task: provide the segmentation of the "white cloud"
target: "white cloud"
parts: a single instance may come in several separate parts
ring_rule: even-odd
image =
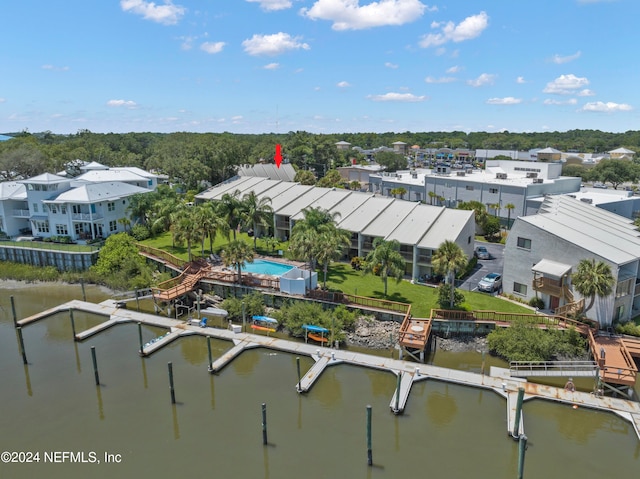
[[[579,92],[577,92],[577,95],[583,97],[591,96],[595,96],[595,92],[592,90],[588,89],[584,89]]]
[[[518,76],[516,80],[516,83],[521,84],[527,83],[526,82],[526,81],[523,76]]]
[[[332,29],[337,30],[357,30],[390,25],[398,26],[415,21],[422,16],[427,7],[418,0],[380,0],[361,6],[359,0],[316,0],[311,8],[304,8],[300,10],[301,15],[314,20],[327,20],[333,22]]]
[[[69,67],[68,66],[58,67],[53,65],[47,64],[42,66],[42,69],[46,70],[59,71],[68,71],[69,69]]]
[[[248,54],[255,56],[262,55],[273,56],[281,54],[287,51],[300,49],[309,50],[310,46],[306,43],[301,43],[298,37],[291,37],[288,33],[278,32],[280,33],[269,35],[264,35],[254,34],[252,38],[244,40],[242,44]]]
[[[200,48],[207,53],[212,54],[216,54],[221,52],[226,44],[224,43],[226,42],[205,42],[201,44]]]
[[[506,97],[502,98],[491,98],[486,101],[487,104],[496,105],[512,105],[519,104],[523,101],[521,99],[512,97]]]
[[[467,17],[457,25],[450,21],[446,23],[433,22],[430,28],[441,28],[441,33],[431,33],[423,36],[419,44],[422,48],[428,48],[434,46],[439,46],[449,42],[457,43],[478,37],[487,27],[489,18],[485,11],[478,14]]]
[[[428,98],[425,96],[417,96],[410,93],[399,93],[392,92],[382,95],[369,95],[367,98],[377,102],[385,102],[389,101],[398,102],[421,102],[426,100]]]
[[[444,77],[436,78],[429,76],[425,77],[425,82],[429,84],[435,84],[448,83],[455,82],[457,78],[451,77]]]
[[[340,88],[346,88],[352,86],[346,81],[342,81],[338,83],[337,84],[336,86]]]
[[[186,9],[178,5],[174,5],[170,0],[166,0],[162,6],[155,3],[142,0],[121,0],[120,4],[123,11],[132,13],[142,15],[144,19],[167,25],[172,25],[177,23],[185,13]]]
[[[289,0],[246,0],[247,2],[254,3],[259,3],[261,8],[266,11],[274,11],[286,9],[290,8],[292,6],[292,2]]]
[[[384,66],[391,69],[397,69],[398,67],[398,65],[390,62],[385,62]]]
[[[566,100],[545,99],[543,103],[546,105],[573,105],[577,104],[577,99],[573,98]]]
[[[0,97],[0,103],[2,103],[6,102],[6,99],[1,97]]]
[[[445,71],[447,72],[445,73],[452,74],[459,73],[463,68],[457,65],[455,66],[451,67]]]
[[[592,102],[588,103],[583,106],[582,111],[599,112],[608,112],[629,111],[633,109],[632,105],[626,104],[620,104],[612,102],[603,102],[600,101],[596,102]]]
[[[571,73],[567,75],[562,75],[551,82],[547,83],[547,84],[543,91],[545,93],[566,95],[568,94],[572,95],[589,84],[589,80],[585,77],[577,77]]]
[[[497,75],[484,73],[475,79],[467,80],[467,84],[474,87],[479,87],[493,84]]]
[[[128,109],[135,109],[139,106],[134,101],[128,100],[110,100],[107,102],[107,106],[112,107],[124,107]]]
[[[579,51],[575,53],[576,54],[565,56],[561,56],[557,54],[553,56],[551,61],[554,63],[558,64],[562,64],[570,62],[577,59],[581,56],[581,51]]]
[[[274,63],[270,63],[264,66],[263,68],[267,70],[275,70],[279,68],[280,66],[280,64],[276,62],[272,62]]]

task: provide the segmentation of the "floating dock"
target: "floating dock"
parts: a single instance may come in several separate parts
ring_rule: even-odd
[[[105,316],[108,320],[90,329],[76,334],[76,340],[80,341],[117,324],[134,322],[167,329],[169,333],[144,346],[141,355],[149,355],[182,336],[195,334],[233,342],[233,347],[211,364],[210,372],[218,372],[246,349],[261,347],[298,355],[310,356],[315,362],[314,366],[302,377],[296,387],[301,393],[309,390],[327,367],[343,363],[390,372],[400,378],[389,405],[394,413],[399,414],[403,412],[409,399],[412,385],[418,381],[435,380],[492,390],[507,400],[507,434],[512,435],[515,418],[515,401],[520,388],[524,389],[524,401],[536,398],[559,402],[576,407],[585,407],[614,413],[631,423],[640,439],[640,403],[629,400],[609,397],[527,382],[521,378],[511,377],[509,370],[492,367],[489,375],[451,369],[436,366],[324,347],[238,331],[191,325],[179,320],[118,308],[116,301],[110,300],[98,304],[74,300],[16,322],[22,327],[60,312],[74,310]],[[519,433],[524,431],[522,414]]]

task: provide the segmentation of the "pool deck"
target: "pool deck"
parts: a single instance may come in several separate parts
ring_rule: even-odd
[[[399,385],[393,393],[390,403],[391,412],[401,414],[409,401],[411,387],[418,381],[435,380],[492,390],[507,400],[507,433],[512,436],[515,417],[515,404],[519,389],[524,388],[524,401],[535,399],[544,399],[562,403],[574,407],[582,407],[611,412],[631,423],[640,440],[640,403],[628,400],[603,396],[533,383],[509,376],[509,370],[492,367],[488,375],[354,352],[329,348],[305,343],[266,336],[188,324],[182,321],[116,307],[118,302],[110,300],[97,304],[74,300],[18,321],[18,326],[23,327],[58,313],[72,310],[105,316],[107,320],[89,329],[76,334],[76,340],[81,341],[118,324],[137,323],[168,329],[168,333],[144,345],[138,353],[144,356],[152,354],[171,342],[188,335],[199,335],[232,342],[234,346],[213,362],[208,369],[212,373],[218,372],[246,349],[263,347],[292,354],[309,356],[316,362],[300,379],[295,388],[300,394],[309,391],[327,367],[346,364],[389,372],[400,378]],[[521,414],[520,433],[524,431],[524,420]]]

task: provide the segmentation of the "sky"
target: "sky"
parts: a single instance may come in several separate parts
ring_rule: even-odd
[[[640,32],[633,22],[640,17],[640,0],[453,0],[431,3],[413,0],[22,0],[2,3],[0,35],[0,133],[25,131],[72,134],[85,129],[96,133],[179,132],[286,133],[293,130],[320,133],[435,131],[537,132],[588,129],[616,132],[640,129],[640,70],[636,56]]]

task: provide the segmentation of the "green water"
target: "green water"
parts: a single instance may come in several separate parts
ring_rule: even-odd
[[[19,318],[81,296],[80,287],[47,285],[18,290],[0,289],[0,451],[40,452],[39,464],[0,464],[1,478],[164,478],[181,477],[254,478],[365,478],[430,477],[503,479],[517,476],[518,444],[506,436],[505,400],[492,392],[433,381],[415,383],[404,415],[394,416],[388,408],[396,383],[393,374],[341,365],[326,369],[309,393],[299,396],[295,391],[297,376],[295,356],[261,349],[246,351],[217,375],[207,374],[208,352],[204,337],[184,337],[145,359],[138,357],[138,333],[136,325],[119,325],[81,343],[74,343],[68,314],[61,314],[23,328],[28,367],[23,366],[12,321],[9,296],[14,295]],[[640,470],[640,444],[630,424],[614,415],[539,401],[524,403],[524,423],[529,440],[525,468],[525,478],[588,478],[631,477]],[[433,364],[480,372],[482,355],[475,353],[452,354],[438,351]],[[44,453],[84,452],[86,460],[96,459],[99,463],[44,462]],[[373,409],[372,433],[373,467],[367,467],[366,434],[366,404]],[[102,319],[77,313],[74,318],[78,332],[97,323]],[[268,446],[262,445],[261,404],[267,404]],[[177,405],[171,405],[167,362],[172,361]],[[96,388],[90,350],[93,345],[96,349],[101,386]],[[232,344],[221,341],[211,341],[214,359],[223,354]],[[97,289],[86,287],[87,300],[99,301],[106,296]],[[163,332],[159,329],[143,328],[145,342]],[[312,365],[312,359],[301,357],[303,373]],[[106,452],[119,462],[104,463]],[[500,363],[487,357],[487,365]]]

